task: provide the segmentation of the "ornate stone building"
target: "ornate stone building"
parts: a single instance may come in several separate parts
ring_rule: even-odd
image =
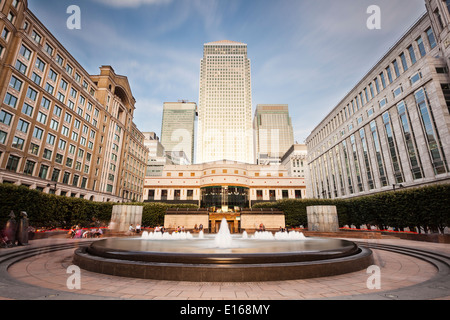
[[[119,202],[131,200],[141,201],[142,197],[148,150],[144,147],[144,137],[133,122],[135,103],[127,77],[116,75],[111,66],[101,66],[99,75],[90,75],[58,41],[28,8],[26,0],[5,0],[0,2],[1,17],[0,24],[0,100],[0,182],[27,186],[44,192],[99,201],[110,201]]]

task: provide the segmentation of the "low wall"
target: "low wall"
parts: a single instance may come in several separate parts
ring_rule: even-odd
[[[263,224],[266,230],[278,230],[280,227],[285,228],[285,214],[258,214],[256,213],[246,214],[242,213],[241,216],[241,230],[252,229],[259,229],[261,223]]]
[[[167,229],[174,229],[180,226],[180,227],[184,226],[186,228],[184,229],[193,230],[196,224],[198,226],[203,223],[203,229],[207,229],[209,224],[209,213],[203,214],[174,214],[166,213],[164,220],[164,227]]]

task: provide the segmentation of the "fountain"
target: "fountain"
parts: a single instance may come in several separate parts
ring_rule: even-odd
[[[228,224],[226,219],[221,220],[221,225],[218,233],[215,238],[215,243],[216,247],[221,248],[231,248],[232,246],[232,242],[233,242],[230,231],[229,232]]]
[[[231,235],[227,222],[224,218],[217,235],[205,235],[202,230],[196,237],[188,232],[163,233],[159,232],[152,233],[144,232],[140,238],[109,238],[96,241],[88,247],[75,250],[73,263],[86,270],[112,275],[138,278],[181,281],[212,282],[237,282],[291,280],[336,275],[362,270],[373,264],[373,255],[369,249],[358,247],[355,243],[344,240],[305,237],[301,232],[256,232],[251,237],[245,231],[240,235]]]

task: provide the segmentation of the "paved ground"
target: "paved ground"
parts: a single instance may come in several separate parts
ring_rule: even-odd
[[[384,299],[397,298],[396,291],[407,292],[411,298],[428,299],[426,290],[417,290],[417,286],[434,278],[437,273],[436,267],[426,261],[405,255],[381,250],[374,250],[375,261],[381,271],[381,289],[371,289],[366,286],[370,275],[365,270],[344,275],[323,278],[300,280],[247,283],[202,283],[132,279],[98,274],[82,270],[81,275],[81,288],[70,290],[66,284],[71,274],[67,273],[67,268],[72,265],[73,249],[41,254],[19,261],[7,269],[8,279],[0,279],[0,299],[15,299],[19,300],[36,299],[70,299],[74,300],[113,299],[166,300],[294,300],[317,299],[337,299],[341,300]],[[424,249],[442,253],[450,257],[450,245],[408,241],[396,239],[384,240],[364,240],[378,243]],[[50,244],[65,243],[74,240],[62,239],[31,240],[29,247],[38,247]],[[444,294],[436,299],[450,300],[450,287],[442,287]],[[24,248],[14,248],[10,249],[0,249],[0,254],[17,250],[24,250]]]

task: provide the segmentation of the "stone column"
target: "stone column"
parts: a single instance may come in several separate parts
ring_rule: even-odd
[[[313,206],[307,207],[308,229],[309,231],[328,232],[339,232],[339,225],[337,213],[337,208],[334,206]]]

